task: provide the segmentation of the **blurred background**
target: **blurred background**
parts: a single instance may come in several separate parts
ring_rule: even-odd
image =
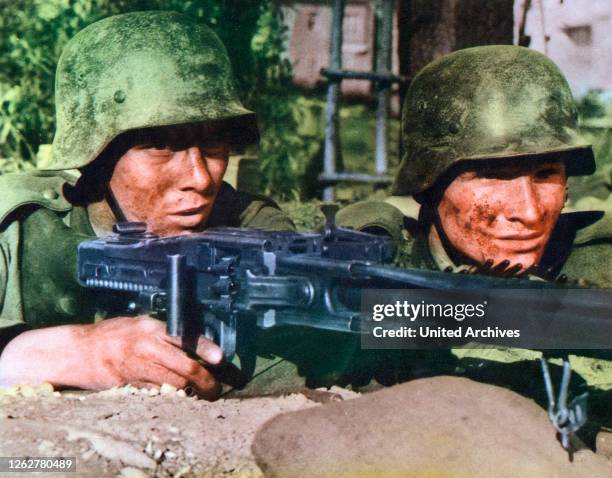
[[[212,27],[224,41],[234,65],[237,85],[244,102],[258,113],[262,136],[260,147],[234,156],[226,179],[242,189],[267,193],[283,204],[302,227],[313,227],[320,219],[316,207],[324,191],[318,175],[323,171],[327,80],[320,70],[331,67],[332,1],[211,0],[0,0],[0,173],[27,170],[48,161],[54,130],[53,84],[56,63],[67,40],[90,23],[110,15],[132,11],[159,9],[181,11]],[[390,90],[386,128],[387,169],[381,173],[375,163],[377,92],[376,83],[352,79],[341,82],[338,104],[338,143],[335,148],[337,171],[392,176],[399,161],[399,115],[402,96],[412,76],[429,61],[457,49],[484,44],[521,44],[543,52],[559,65],[568,79],[579,106],[582,135],[594,145],[598,166],[597,176],[575,180],[571,189],[572,201],[610,198],[612,182],[612,0],[396,0],[391,2],[392,14],[389,74],[395,75]],[[345,0],[341,48],[342,68],[355,71],[380,70],[386,0]],[[388,185],[383,180],[363,183],[335,182],[334,198],[341,203],[386,194]]]

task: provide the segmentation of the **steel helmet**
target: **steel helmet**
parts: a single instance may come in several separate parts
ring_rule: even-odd
[[[130,130],[155,127],[204,122],[219,122],[228,135],[226,139],[234,144],[251,144],[259,139],[254,113],[246,109],[239,100],[233,84],[231,66],[225,47],[211,29],[179,13],[160,11],[148,11],[123,14],[104,19],[85,28],[67,43],[58,63],[55,86],[57,128],[53,143],[53,158],[45,169],[54,170],[81,168],[94,161],[114,138]]]
[[[592,174],[596,168],[591,146],[580,141],[577,129],[577,111],[568,84],[557,66],[543,54],[527,48],[508,45],[495,45],[470,48],[453,52],[430,63],[416,75],[407,92],[403,108],[402,127],[403,156],[393,187],[393,195],[414,195],[427,190],[453,165],[462,161],[489,160],[499,158],[529,158],[550,154],[564,158],[569,175]]]

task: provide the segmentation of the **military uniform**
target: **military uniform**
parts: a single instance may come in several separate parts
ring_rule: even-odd
[[[106,311],[98,309],[89,291],[79,286],[76,280],[76,250],[79,242],[95,237],[86,208],[70,204],[62,192],[76,179],[66,171],[60,174],[36,172],[36,173],[0,175],[0,187],[5,193],[0,206],[0,284],[4,293],[0,301],[0,330],[18,329],[22,326],[33,328],[66,324],[89,323],[106,317]],[[285,392],[338,384],[358,389],[374,385],[372,378],[383,384],[392,384],[407,378],[401,378],[397,367],[390,367],[391,360],[414,367],[414,362],[401,361],[395,351],[361,351],[359,338],[350,335],[295,328],[252,331],[258,337],[252,341],[253,347],[235,359],[235,363],[250,380],[244,390],[236,390],[233,394],[254,395]],[[241,227],[268,230],[293,230],[293,223],[270,199],[237,191],[224,183],[208,221],[209,226]]]
[[[25,328],[59,324],[89,322],[105,315],[105,311],[97,311],[92,297],[76,283],[76,247],[79,242],[95,236],[85,207],[72,205],[67,199],[66,186],[76,183],[71,171],[80,169],[85,186],[78,191],[87,196],[89,186],[101,190],[108,201],[107,180],[94,172],[109,166],[125,152],[114,148],[117,140],[147,130],[155,137],[155,128],[195,124],[212,128],[214,141],[240,147],[258,142],[258,131],[254,113],[243,107],[234,88],[230,62],[224,47],[212,30],[182,14],[149,10],[110,17],[90,25],[71,39],[62,53],[57,68],[55,93],[57,124],[51,161],[45,165],[46,172],[0,177],[0,271],[0,345]],[[268,199],[235,191],[225,184],[221,189],[208,219],[207,226],[228,226],[274,230],[292,230],[294,224]],[[260,383],[277,383],[276,375],[258,373],[270,367],[279,372],[277,355],[305,360],[304,368],[310,370],[313,354],[300,345],[308,343],[303,334],[292,333],[290,337],[265,334],[264,347],[242,357],[241,367],[250,374],[265,376]],[[292,365],[284,376],[298,377],[296,369]],[[253,361],[258,351],[262,360]],[[256,393],[270,391],[260,388]],[[314,367],[318,369],[320,355]]]

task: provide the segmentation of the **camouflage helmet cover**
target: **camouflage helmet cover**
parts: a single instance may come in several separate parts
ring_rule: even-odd
[[[225,47],[212,30],[179,13],[159,11],[150,11],[123,14],[104,19],[85,28],[67,43],[58,63],[55,90],[57,128],[53,143],[53,159],[45,169],[56,170],[80,168],[92,162],[114,138],[127,131],[145,128],[204,122],[227,122],[228,140],[235,143],[250,144],[259,140],[254,113],[244,108],[237,96],[232,80],[231,66]]]
[[[568,84],[557,66],[543,54],[527,48],[508,45],[496,45],[470,48],[454,52],[430,63],[416,75],[408,90],[403,108],[402,127],[403,157],[392,189],[395,195],[415,195],[429,188],[453,165],[461,161],[503,158],[531,158],[548,154],[560,156],[566,161],[568,175],[591,174],[596,169],[591,146],[580,141],[577,129],[577,112]]]

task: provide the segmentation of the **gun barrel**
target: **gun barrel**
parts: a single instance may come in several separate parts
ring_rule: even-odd
[[[488,289],[553,289],[562,288],[559,284],[542,281],[517,278],[501,278],[486,276],[447,273],[415,269],[403,269],[364,263],[352,265],[352,273],[357,276],[388,281],[392,283],[416,288],[439,289]]]
[[[523,289],[551,289],[564,288],[559,284],[542,281],[517,278],[500,278],[485,276],[447,273],[417,269],[405,269],[356,260],[351,261],[334,259],[318,256],[308,255],[281,256],[277,260],[278,265],[289,269],[311,273],[315,271],[344,278],[377,280],[386,286],[433,289],[484,289],[488,288]],[[377,284],[373,283],[372,288]]]

